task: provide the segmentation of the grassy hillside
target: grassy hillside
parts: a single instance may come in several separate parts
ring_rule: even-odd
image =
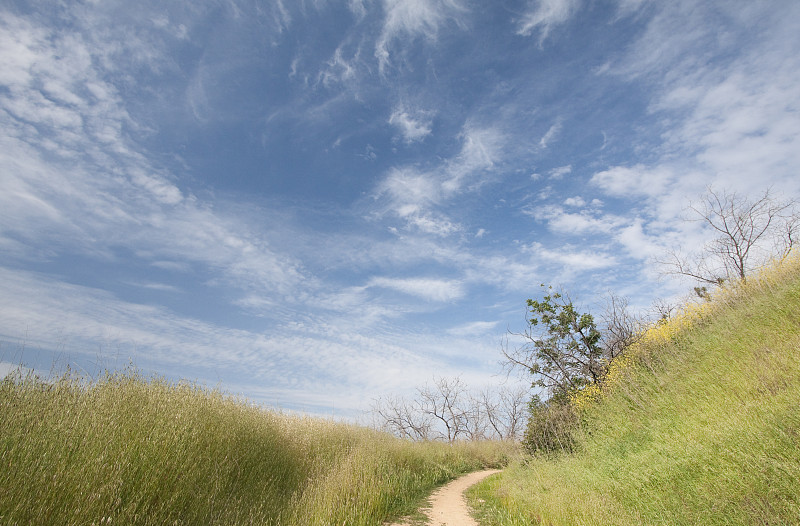
[[[408,510],[434,486],[460,473],[503,462],[507,452],[500,444],[414,444],[371,430],[327,421],[274,414],[195,386],[141,378],[135,372],[109,376],[93,384],[68,374],[53,383],[30,377],[8,376],[0,384],[0,524],[153,524],[374,525]]]
[[[728,291],[720,292],[712,303],[691,307],[667,325],[652,329],[623,365],[612,371],[614,377],[607,392],[582,394],[574,402],[581,407],[585,425],[576,455],[535,459],[516,465],[476,488],[472,497],[485,500],[482,510],[487,524],[607,525],[800,524],[800,259],[796,258]]]

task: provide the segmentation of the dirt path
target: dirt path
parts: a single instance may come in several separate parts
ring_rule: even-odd
[[[480,526],[471,518],[464,494],[465,490],[490,475],[499,472],[499,470],[483,470],[485,471],[474,472],[455,480],[444,486],[432,494],[430,508],[422,510],[428,518],[430,526]],[[409,526],[409,522],[401,522],[392,526]]]

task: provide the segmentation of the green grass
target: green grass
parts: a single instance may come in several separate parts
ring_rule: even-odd
[[[505,463],[510,449],[498,443],[472,444],[410,443],[373,430],[325,420],[290,416],[255,408],[242,401],[189,384],[142,378],[135,371],[107,376],[94,383],[67,373],[56,381],[43,381],[32,376],[10,375],[0,382],[0,524],[57,524],[61,525],[142,524],[374,525],[411,511],[433,487],[467,471]]]
[[[554,525],[589,525],[800,524],[800,260],[795,259],[721,295],[710,305],[696,309],[666,328],[658,328],[637,351],[609,391],[583,407],[585,425],[576,454],[551,458],[531,458],[482,483],[470,493],[487,525],[541,524]]]

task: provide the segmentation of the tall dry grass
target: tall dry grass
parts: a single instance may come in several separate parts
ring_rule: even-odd
[[[459,445],[409,443],[373,430],[330,421],[269,412],[193,384],[143,378],[133,370],[89,382],[68,372],[55,380],[43,380],[31,375],[13,374],[0,381],[0,524],[98,525],[103,524],[161,525],[227,524],[292,525],[375,525],[410,510],[432,487],[466,471],[504,463],[510,450],[501,444]]]

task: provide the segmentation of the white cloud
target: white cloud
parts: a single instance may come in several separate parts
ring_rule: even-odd
[[[560,133],[563,127],[562,121],[558,121],[550,127],[543,137],[540,139],[539,146],[541,148],[547,148],[550,144]]]
[[[141,281],[139,282],[126,282],[126,284],[137,287],[163,292],[178,293],[183,292],[179,288],[173,285],[162,283],[147,281]]]
[[[505,136],[495,128],[480,128],[467,124],[461,134],[463,145],[459,154],[447,163],[444,169],[446,180],[441,184],[444,191],[449,195],[461,192],[465,186],[473,185],[478,187],[483,181],[480,177],[494,167],[496,162],[500,160],[504,146]]]
[[[418,211],[430,204],[438,202],[441,197],[441,190],[433,174],[421,172],[409,167],[392,169],[379,187],[379,194],[388,194],[394,206],[402,218]]]
[[[675,175],[667,166],[659,166],[651,168],[639,164],[631,167],[617,166],[594,174],[590,180],[590,184],[596,185],[609,195],[617,197],[638,197],[642,196],[655,197],[663,195],[669,186],[675,179]]]
[[[551,169],[548,175],[551,180],[561,180],[566,175],[570,174],[572,171],[572,165],[568,165]]]
[[[0,361],[0,380],[13,373],[17,373],[24,376],[33,372],[33,370],[29,368],[23,366],[19,364],[11,363],[4,361]],[[6,359],[8,358],[6,355]]]
[[[552,185],[547,185],[540,190],[536,195],[536,199],[539,201],[547,201],[550,197],[554,195],[555,191]]]
[[[333,57],[326,63],[327,67],[321,72],[319,77],[320,81],[324,86],[329,87],[335,84],[344,84],[353,81],[357,75],[357,64],[359,60],[360,51],[358,49],[352,59],[348,60],[344,58],[342,45],[335,50]]]
[[[540,221],[545,221],[552,231],[565,234],[578,235],[588,233],[610,233],[625,223],[625,218],[611,214],[603,214],[596,210],[584,210],[578,213],[566,212],[563,208],[556,206],[542,206],[523,211]]]
[[[448,302],[461,298],[465,293],[463,285],[460,281],[444,280],[421,278],[394,278],[376,277],[369,280],[368,287],[379,287],[392,289],[407,294],[431,301],[444,302]]]
[[[366,16],[367,10],[365,4],[365,0],[349,0],[349,6],[352,12],[360,19]]]
[[[616,236],[616,240],[625,248],[631,256],[643,260],[648,260],[663,254],[668,245],[664,235],[649,235],[645,232],[644,220],[637,218],[630,224],[618,230]]]
[[[411,143],[421,141],[432,133],[432,122],[431,115],[427,112],[418,111],[416,112],[410,112],[401,106],[395,109],[390,117],[388,122],[399,129],[406,143]]]
[[[346,416],[354,416],[375,393],[396,390],[426,381],[432,366],[449,373],[455,368],[443,351],[453,337],[406,334],[404,346],[396,343],[397,335],[382,335],[353,330],[349,317],[312,316],[296,312],[286,316],[287,322],[267,333],[230,328],[175,314],[168,309],[123,301],[106,291],[60,282],[39,274],[0,268],[0,333],[43,355],[47,348],[85,365],[90,362],[111,368],[127,366],[130,362],[146,371],[152,368],[167,376],[183,377],[188,363],[197,370],[206,371],[208,376],[190,379],[215,385],[235,393],[245,391],[248,397],[263,402],[312,411],[333,405]],[[459,296],[459,284],[425,279],[386,284],[433,301],[446,301]]]
[[[649,20],[645,29],[639,38],[632,43],[627,54],[622,61],[610,64],[606,72],[635,77],[654,73],[663,80],[672,80],[683,74],[688,75],[707,69],[707,55],[694,52],[699,49],[706,49],[713,52],[730,26],[707,23],[715,10],[722,7],[718,4],[714,7],[710,4],[699,5],[694,2],[683,0],[677,0],[669,4],[657,3],[658,9]],[[622,4],[620,14],[624,13]]]
[[[494,331],[497,327],[499,323],[498,321],[477,321],[448,329],[446,333],[456,336],[479,336]]]
[[[436,39],[440,26],[448,20],[456,20],[467,11],[461,0],[383,0],[384,11],[385,15],[382,32],[376,44],[375,55],[378,60],[381,71],[390,63],[390,47],[394,42],[408,38],[413,39],[418,36],[422,36],[432,42]]]
[[[800,108],[800,98],[796,88],[800,80],[800,59],[783,60],[779,63],[767,55],[763,54],[735,66],[722,80],[714,77],[686,79],[674,85],[653,107],[660,111],[689,113],[684,121],[665,135],[670,148],[693,153],[698,164],[707,169],[710,178],[716,176],[725,178],[728,186],[732,184],[743,190],[752,191],[792,176],[800,162],[800,120],[796,119]],[[800,184],[794,184],[794,190],[800,190]]]
[[[641,38],[632,45],[628,56],[611,68],[611,72],[655,82],[649,110],[662,124],[661,144],[647,146],[654,154],[650,162],[624,166],[614,166],[594,174],[590,182],[611,197],[648,201],[647,214],[620,233],[619,241],[628,247],[641,246],[646,253],[653,253],[662,242],[652,236],[665,237],[684,230],[683,213],[688,203],[704,192],[707,184],[747,194],[760,193],[769,185],[788,195],[797,195],[800,191],[797,168],[800,164],[800,122],[796,117],[800,107],[800,94],[796,88],[800,81],[800,44],[796,22],[800,6],[792,4],[789,12],[718,5],[731,20],[722,27],[708,23],[707,7],[691,2],[678,2],[668,7],[660,5]],[[715,60],[709,57],[724,56],[735,53],[734,60]],[[706,49],[704,54],[693,53],[693,49]],[[689,242],[673,239],[674,244],[682,245]],[[747,38],[735,33],[740,29]]]
[[[288,28],[291,23],[292,19],[291,15],[288,10],[284,4],[284,0],[277,0],[273,5],[274,16],[276,24],[279,32],[281,32]]]
[[[575,234],[579,234],[589,232],[609,232],[611,225],[588,215],[584,214],[560,213],[552,217],[548,222],[549,228],[556,232]]]
[[[454,265],[458,265],[463,268],[464,281],[470,283],[495,286],[506,291],[517,291],[527,289],[531,284],[541,281],[543,273],[542,261],[531,258],[529,253],[524,248],[521,250],[503,250],[503,252],[487,253],[458,253],[453,255],[452,260]]]
[[[420,231],[436,235],[441,237],[445,237],[462,230],[462,226],[442,216],[438,216],[431,214],[420,215],[416,214],[409,219],[409,224],[416,226]]]
[[[540,33],[539,41],[541,45],[554,27],[567,21],[578,9],[580,5],[580,0],[534,0],[528,11],[522,17],[520,21],[517,33],[524,36],[530,35],[534,30],[539,29]]]
[[[167,261],[155,261],[150,264],[154,267],[166,270],[177,272],[187,272],[190,270],[190,266],[187,262]]]
[[[625,16],[637,11],[647,2],[652,0],[617,0],[618,6],[618,10],[619,16]]]
[[[54,253],[80,253],[113,257],[115,247],[123,246],[142,257],[156,261],[173,260],[196,263],[219,270],[231,286],[285,292],[308,278],[300,276],[299,263],[273,249],[265,238],[232,215],[224,215],[190,195],[184,195],[170,175],[149,162],[122,130],[126,128],[137,129],[115,87],[104,79],[110,75],[91,59],[104,52],[75,33],[48,32],[5,14],[0,19],[5,30],[0,35],[10,46],[0,48],[0,61],[13,63],[13,69],[3,69],[7,90],[0,95],[0,162],[4,191],[0,195],[2,237],[25,241],[31,246],[49,246]]]
[[[653,81],[651,111],[663,117],[666,143],[661,151],[706,163],[709,181],[719,172],[735,179],[735,184],[746,184],[744,179],[754,180],[753,170],[774,173],[775,164],[796,165],[799,155],[796,141],[798,96],[795,88],[800,77],[800,45],[796,21],[800,15],[800,4],[784,2],[779,9],[771,9],[759,4],[701,3],[682,0],[669,3],[656,3],[645,31],[631,45],[627,54],[610,68],[610,72]],[[713,24],[708,21],[722,15],[726,24]]]
[[[580,208],[586,205],[585,201],[581,196],[571,197],[566,199],[563,203],[567,206]]]
[[[526,248],[534,257],[540,258],[546,261],[560,265],[567,272],[571,273],[589,270],[594,270],[611,267],[618,263],[616,258],[599,250],[594,251],[590,250],[571,250],[571,247],[566,246],[559,249],[551,249],[546,247],[540,243],[534,243]]]
[[[493,128],[478,128],[466,125],[461,133],[462,147],[459,153],[427,171],[422,171],[414,167],[392,168],[382,182],[378,185],[376,195],[379,200],[383,196],[385,209],[381,213],[388,211],[424,232],[445,236],[461,230],[461,226],[446,217],[437,207],[465,191],[474,191],[488,180],[486,173],[492,168],[501,156],[504,136]]]

